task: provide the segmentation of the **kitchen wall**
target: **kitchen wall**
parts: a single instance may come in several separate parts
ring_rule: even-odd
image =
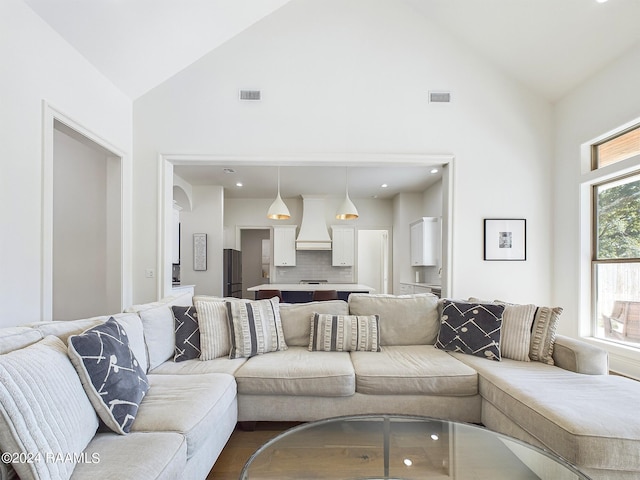
[[[131,172],[130,158],[132,146],[132,102],[106,79],[78,52],[71,47],[21,0],[3,0],[0,4],[0,17],[2,72],[0,76],[0,90],[3,94],[0,121],[0,142],[3,150],[0,179],[0,201],[4,208],[0,241],[0,252],[4,281],[0,290],[0,302],[3,306],[3,314],[0,318],[0,327],[27,323],[40,320],[42,308],[41,297],[42,248],[43,122],[43,100],[123,152],[127,157],[123,177],[125,183],[130,186]],[[126,300],[131,300],[130,271],[124,274]],[[123,208],[126,223],[130,225],[131,202],[128,198]],[[131,245],[131,238],[126,238],[126,244]],[[142,242],[150,240],[143,235]],[[155,233],[155,217],[152,223]]]
[[[551,296],[551,215],[552,105],[480,58],[471,46],[462,43],[404,2],[389,0],[295,0],[257,23],[134,102],[135,146],[135,263],[136,301],[147,301],[155,298],[155,281],[143,278],[144,269],[156,263],[157,197],[158,153],[257,155],[336,152],[399,153],[448,153],[454,155],[453,274],[453,296],[499,297],[516,302],[548,302]],[[483,217],[526,218],[528,222],[528,261],[524,262],[483,262]],[[453,100],[450,104],[428,104],[429,89],[450,89]],[[264,98],[259,102],[239,102],[239,88],[260,88]]]
[[[213,295],[218,296],[222,294],[223,272],[223,266],[222,251],[224,247],[222,224],[224,203],[223,194],[223,188],[219,186],[193,186],[192,191],[193,206],[191,211],[182,210],[180,214],[181,226],[181,285],[195,285],[195,293],[201,295]],[[194,264],[193,233],[207,233],[207,271],[197,271],[193,270]]]

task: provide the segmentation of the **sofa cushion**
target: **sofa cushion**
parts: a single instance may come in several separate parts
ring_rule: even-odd
[[[181,362],[186,360],[200,358],[201,352],[200,331],[196,307],[192,306],[171,306],[174,319],[175,347],[174,362]]]
[[[380,345],[401,345],[434,344],[436,340],[440,326],[438,311],[438,298],[432,294],[401,295],[397,296],[392,295],[352,293],[349,297],[349,313],[353,315],[379,315],[380,337]]]
[[[231,343],[230,358],[250,357],[270,352],[286,350],[287,346],[284,337],[279,312],[279,301],[278,296],[270,299],[244,302],[226,301]]]
[[[246,358],[230,359],[227,357],[220,357],[212,360],[202,361],[198,359],[187,360],[182,362],[175,362],[170,359],[154,369],[151,373],[156,374],[184,375],[210,373],[224,373],[232,375],[248,360]]]
[[[500,338],[504,305],[482,303],[458,302],[446,299],[442,303],[442,311],[441,316],[442,324],[435,346],[444,350],[460,352],[499,361],[501,357],[500,350]]]
[[[479,358],[457,354],[451,354],[456,358],[476,369],[479,375],[479,387],[482,397],[505,416],[545,446],[580,468],[584,467],[615,471],[634,470],[636,475],[640,475],[640,464],[637,459],[640,448],[640,424],[636,419],[635,411],[640,395],[640,382],[613,375],[590,375],[578,374],[538,362],[525,363],[509,360],[498,362],[486,362]]]
[[[287,350],[271,353],[250,358],[235,374],[239,393],[246,394],[291,395],[310,396],[349,396],[355,394],[355,376],[352,363],[348,352],[310,352],[304,347],[291,347]]]
[[[430,345],[417,345],[415,346],[383,346],[380,353],[360,352],[351,352],[356,378],[356,389],[358,393],[381,395],[406,395],[419,394],[457,396],[476,395],[478,391],[477,375],[475,370],[453,358],[449,354]]]
[[[67,355],[66,346],[56,337],[48,336],[39,342],[0,356],[0,451],[16,453],[50,452],[57,454],[78,456],[90,442],[98,427],[98,418]],[[12,464],[21,479],[55,478],[68,479],[76,465],[74,461],[52,462],[43,461],[31,463],[18,463]]]
[[[163,375],[149,374],[150,390],[141,403],[137,418],[132,428],[131,432],[175,432],[183,434],[187,440],[187,458],[191,457],[201,445],[206,444],[206,437],[215,433],[217,425],[221,422],[221,418],[228,410],[230,405],[236,401],[236,383],[232,375],[211,373],[198,375]]]
[[[116,435],[112,433],[99,433],[91,441],[85,450],[85,456],[89,461],[79,463],[74,470],[70,480],[103,479],[167,480],[173,480],[180,477],[186,466],[187,452],[187,444],[185,439],[181,434],[170,432],[146,432],[144,433],[132,433],[126,436]]]
[[[0,329],[0,354],[4,354],[28,346],[41,340],[43,336],[39,330],[28,327],[9,327],[7,328]]]
[[[308,346],[310,335],[310,320],[314,312],[323,314],[344,315],[349,315],[349,310],[348,303],[343,300],[330,300],[328,301],[320,301],[292,304],[280,304],[279,311],[285,339],[288,346]]]
[[[311,328],[310,339],[308,347],[310,351],[371,351],[376,352],[380,350],[379,328],[378,323],[379,319],[377,315],[362,316],[350,315],[338,315],[314,313],[311,320]]]
[[[201,360],[209,360],[229,355],[231,348],[229,322],[226,303],[218,301],[198,301],[195,303],[198,314],[198,322],[200,329]]]
[[[103,324],[92,328],[79,335],[69,337],[68,354],[79,376],[83,386],[94,408],[106,426],[116,433],[125,434],[129,432],[138,412],[139,404],[149,388],[146,375],[129,347],[129,342],[125,329],[113,318]]]

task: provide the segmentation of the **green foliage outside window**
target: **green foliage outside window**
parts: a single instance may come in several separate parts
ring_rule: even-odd
[[[597,197],[597,255],[597,259],[634,258],[640,258],[640,178],[634,181],[630,181],[611,187],[607,185],[598,188]]]

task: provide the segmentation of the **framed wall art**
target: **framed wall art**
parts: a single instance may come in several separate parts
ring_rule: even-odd
[[[201,233],[193,233],[193,246],[194,258],[193,257],[194,266],[193,267],[194,271],[207,271],[207,234]]]
[[[484,219],[484,261],[526,261],[526,219]]]

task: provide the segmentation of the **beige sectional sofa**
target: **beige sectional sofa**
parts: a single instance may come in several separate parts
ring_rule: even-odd
[[[126,329],[130,347],[146,371],[150,388],[142,401],[129,435],[89,430],[90,439],[70,476],[75,479],[205,479],[238,421],[307,421],[348,414],[385,413],[420,415],[476,423],[556,452],[594,478],[619,479],[640,478],[640,424],[634,414],[640,391],[639,382],[609,375],[607,353],[586,343],[560,336],[556,337],[553,353],[554,365],[503,358],[500,362],[435,348],[441,321],[437,298],[428,294],[401,297],[357,294],[348,300],[279,305],[278,310],[286,348],[247,358],[229,359],[227,355],[204,361],[196,358],[175,363],[173,305],[194,305],[199,301],[223,301],[218,298],[184,296],[146,305],[135,306],[113,317]],[[337,315],[378,315],[380,351],[309,351],[312,313],[316,312]],[[65,345],[70,337],[107,320],[107,316],[76,321],[40,323],[0,330],[0,375],[3,379],[3,355],[20,354],[54,336]],[[26,400],[23,415],[32,415],[36,423],[53,422],[56,412],[43,412]],[[26,478],[55,478],[20,462],[13,465]],[[3,480],[14,475],[11,466],[0,464]],[[0,433],[0,447],[7,452],[6,435]],[[2,416],[10,424],[9,408],[2,406]],[[49,397],[56,397],[55,385],[49,385]]]

